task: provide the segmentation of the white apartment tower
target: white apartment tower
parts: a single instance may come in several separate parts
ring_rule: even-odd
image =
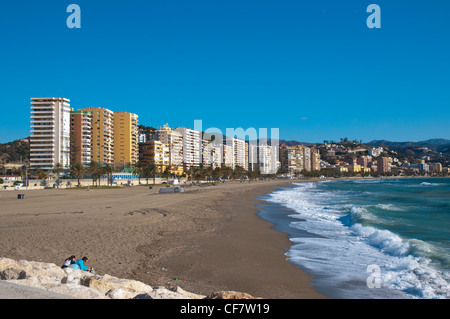
[[[253,144],[249,144],[249,170],[260,170],[261,174],[275,174],[280,167],[279,154],[278,145],[269,145],[259,144],[261,145]]]
[[[223,148],[222,144],[217,144],[208,140],[203,139],[202,142],[202,164],[206,167],[219,168],[222,166],[223,156]]]
[[[183,162],[186,167],[196,166],[200,166],[201,162],[201,143],[200,132],[189,128],[176,128],[175,131],[180,132],[183,136]]]
[[[173,130],[166,124],[164,127],[157,131],[157,136],[158,140],[165,144],[169,145],[169,161],[171,166],[183,166],[183,134],[177,131]]]
[[[244,140],[232,137],[223,137],[224,145],[224,159],[229,160],[227,156],[230,156],[229,152],[231,151],[232,155],[232,162],[231,166],[233,169],[237,166],[247,169],[248,167],[248,147]],[[224,165],[228,166],[227,164]]]
[[[52,171],[56,164],[60,164],[63,169],[69,169],[70,165],[70,116],[71,108],[69,99],[61,98],[31,98],[31,125],[30,148],[30,169],[40,169],[48,171]]]

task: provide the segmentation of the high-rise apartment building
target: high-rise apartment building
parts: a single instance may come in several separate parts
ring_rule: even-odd
[[[225,146],[231,147],[232,156],[232,160],[231,167],[234,169],[237,165],[245,169],[248,169],[248,146],[244,140],[233,137],[223,137],[224,145],[224,153],[229,152]]]
[[[292,146],[281,145],[280,150],[280,159],[281,167],[282,171],[292,174],[298,171],[303,170],[304,166],[304,157],[303,146],[298,145]]]
[[[311,171],[311,149],[307,147],[303,147],[303,153],[304,159],[303,163],[304,163],[303,169],[307,171]]]
[[[200,132],[189,128],[180,127],[175,129],[175,131],[180,132],[183,137],[183,162],[184,166],[188,167],[195,166],[200,166],[201,162],[201,143]]]
[[[31,98],[31,125],[30,148],[30,165],[31,169],[40,169],[48,171],[53,170],[56,164],[60,164],[63,169],[69,169],[70,165],[70,113],[71,111],[69,98]]]
[[[286,145],[280,145],[280,163],[282,171],[292,174],[296,172],[300,172],[303,170],[309,171],[314,170],[320,170],[320,155],[317,150],[311,149],[305,146],[301,145],[288,146]]]
[[[106,108],[100,107],[87,107],[78,111],[86,111],[91,113],[92,119],[91,144],[91,160],[101,164],[108,163],[114,163],[114,112]]]
[[[441,163],[430,163],[429,166],[429,172],[439,174],[443,172],[443,168]]]
[[[385,173],[390,171],[390,164],[388,158],[384,157],[378,157],[377,160],[377,169],[378,173]]]
[[[243,168],[247,167],[248,169],[248,164],[246,164],[246,160],[248,160],[246,153],[246,149],[248,152],[248,148],[246,148],[246,144],[244,140],[236,138],[233,138],[234,154],[234,167],[239,166]]]
[[[92,116],[90,112],[84,111],[72,111],[70,115],[71,119],[70,144],[71,151],[70,154],[71,164],[76,163],[80,163],[84,166],[86,166],[90,163],[91,159],[92,120]]]
[[[266,145],[262,144],[260,145],[254,144],[250,144],[248,154],[249,160],[248,165],[249,169],[254,171],[259,170],[261,174],[275,174],[278,170],[280,165],[279,158],[279,151],[278,146]]]
[[[157,131],[157,136],[158,140],[165,144],[169,145],[169,165],[177,167],[177,166],[182,167],[183,165],[183,134],[177,131],[173,130],[167,125],[166,125]]]
[[[369,164],[372,160],[373,159],[369,156],[362,156],[358,158],[357,159],[357,164],[361,165],[362,168],[368,168],[369,166]]]
[[[233,168],[234,168],[234,150],[233,145],[228,145],[224,143],[222,147],[222,166]]]
[[[203,139],[202,140],[202,165],[205,167],[213,167],[213,145],[210,141]]]
[[[319,171],[321,170],[320,159],[320,154],[319,150],[315,149],[311,149],[311,170],[315,171]]]
[[[138,160],[139,151],[138,140],[138,117],[136,114],[125,112],[114,112],[114,157],[115,163],[127,163],[134,166]]]
[[[252,171],[256,171],[259,170],[260,165],[259,154],[259,145],[256,143],[250,143],[248,149],[248,169]]]
[[[223,148],[222,144],[217,144],[212,141],[207,140],[203,139],[202,142],[202,162],[203,166],[208,167],[216,168],[219,167],[219,169],[222,165]]]

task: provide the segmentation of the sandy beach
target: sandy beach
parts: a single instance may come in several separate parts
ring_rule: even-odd
[[[289,181],[270,181],[246,183],[233,182],[211,186],[186,188],[186,193],[170,194],[158,194],[159,186],[153,187],[142,186],[117,189],[69,189],[0,191],[0,256],[15,259],[22,259],[60,264],[72,254],[89,257],[88,265],[94,267],[97,273],[138,280],[153,286],[180,286],[185,290],[205,295],[222,290],[229,290],[245,292],[257,297],[277,299],[323,298],[310,284],[312,277],[287,261],[284,254],[291,244],[286,234],[271,229],[272,225],[258,217],[256,205],[263,205],[264,201],[256,199],[280,186],[290,185]],[[26,194],[24,199],[17,199],[17,193]]]

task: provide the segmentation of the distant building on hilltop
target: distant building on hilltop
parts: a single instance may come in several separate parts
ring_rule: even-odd
[[[382,147],[377,147],[379,148],[373,148],[368,150],[368,154],[371,156],[376,157],[380,156],[381,154],[384,150]]]

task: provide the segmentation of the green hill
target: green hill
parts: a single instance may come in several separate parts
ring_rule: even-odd
[[[4,144],[0,143],[0,164],[18,164],[22,162],[24,164],[29,162],[30,147],[28,138],[18,140]]]

